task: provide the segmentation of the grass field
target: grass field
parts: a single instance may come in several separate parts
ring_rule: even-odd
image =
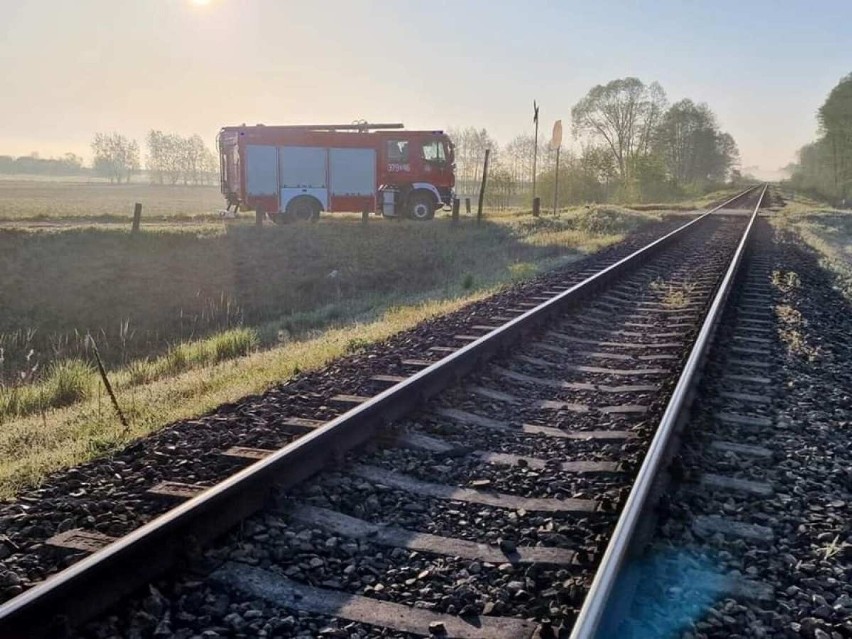
[[[0,186],[7,219],[21,212],[14,198],[26,202],[27,213],[0,227],[0,267],[4,275],[0,301],[0,496],[8,497],[53,470],[111,450],[179,418],[190,417],[247,394],[260,392],[300,370],[315,368],[361,344],[383,338],[438,313],[454,309],[497,288],[611,244],[658,215],[608,207],[583,207],[537,218],[517,213],[491,214],[481,226],[468,217],[455,228],[445,216],[428,224],[372,219],[366,226],[353,216],[328,217],[313,225],[255,228],[249,219],[227,224],[217,221],[144,223],[142,234],[131,235],[127,224],[100,224],[98,218],[137,199],[163,216],[200,214],[218,203],[206,189],[66,184],[55,188],[9,182]],[[132,427],[123,429],[109,408],[93,365],[90,334],[98,346]],[[45,226],[27,224],[26,220],[47,220]]]
[[[88,356],[83,337],[92,333],[110,363],[125,363],[141,356],[159,353],[171,343],[195,339],[236,326],[260,326],[278,319],[274,331],[266,327],[261,338],[264,344],[319,323],[345,318],[351,307],[368,308],[389,298],[434,291],[449,295],[517,278],[569,256],[597,249],[649,218],[649,214],[632,214],[610,209],[582,209],[551,217],[501,216],[478,226],[470,219],[453,228],[446,218],[426,224],[377,220],[365,226],[351,218],[331,219],[312,225],[256,228],[250,225],[153,228],[133,237],[126,228],[90,227],[0,231],[0,268],[4,274],[4,285],[0,291],[0,345],[5,351],[5,379],[18,373],[32,349],[40,360]]]
[[[51,221],[112,221],[131,218],[135,201],[143,204],[143,216],[152,219],[175,218],[214,218],[218,209],[224,208],[224,202],[217,186],[156,186],[147,184],[111,185],[107,183],[42,179],[1,179],[0,184],[0,222]]]

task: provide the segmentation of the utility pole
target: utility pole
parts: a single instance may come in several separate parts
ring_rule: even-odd
[[[478,225],[482,220],[484,199],[487,182],[487,178],[489,162],[490,149],[486,149],[485,151],[481,184],[479,194],[477,214],[476,220]]]
[[[532,195],[533,201],[535,201],[536,195],[536,184],[537,162],[538,138],[539,116],[539,107],[534,99],[534,116],[533,120],[535,125],[534,148],[534,152],[532,174]]]
[[[556,166],[554,190],[553,205],[553,214],[556,215],[558,196],[559,168],[559,162],[561,147],[563,133],[561,120],[557,120],[554,124],[550,146],[550,148],[556,150]]]
[[[555,165],[556,169],[555,178],[554,192],[553,205],[553,215],[556,215],[559,185],[559,165],[561,145],[556,147],[556,160]]]

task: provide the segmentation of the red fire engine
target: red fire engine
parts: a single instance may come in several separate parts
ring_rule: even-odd
[[[296,220],[315,221],[321,211],[380,212],[387,217],[406,216],[416,220],[430,220],[438,207],[451,204],[455,182],[453,146],[448,136],[441,131],[401,131],[403,125],[357,123],[352,125],[246,126],[224,127],[218,135],[222,192],[230,207],[255,210],[260,218],[265,215],[280,223]]]

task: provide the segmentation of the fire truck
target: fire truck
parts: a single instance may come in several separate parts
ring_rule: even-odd
[[[443,131],[403,131],[403,124],[378,124],[356,123],[351,125],[237,126],[221,128],[217,142],[220,158],[221,189],[229,209],[255,210],[260,221],[265,215],[277,223],[317,220],[322,211],[378,212],[387,217],[406,217],[416,220],[430,220],[440,206],[451,205],[455,181],[453,144]]]

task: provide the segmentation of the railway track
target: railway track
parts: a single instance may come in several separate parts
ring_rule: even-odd
[[[764,220],[758,220],[739,278],[719,328],[718,334],[673,465],[675,478],[663,499],[662,515],[641,556],[633,563],[629,580],[643,585],[621,604],[627,611],[614,636],[775,637],[839,638],[852,636],[852,530],[850,516],[849,426],[852,409],[842,368],[849,358],[849,342],[837,333],[848,329],[849,305],[824,282],[826,276],[801,249],[790,245]]]
[[[593,636],[610,602],[640,521],[650,505],[658,469],[670,453],[669,440],[683,414],[766,189],[750,189],[716,209],[749,208],[752,216],[703,215],[629,255],[607,254],[589,267],[517,291],[487,316],[421,342],[415,352],[379,367],[365,360],[364,373],[344,395],[307,394],[276,416],[277,436],[247,430],[240,439],[224,432],[203,459],[216,459],[213,475],[190,462],[165,473],[172,480],[141,486],[133,498],[153,500],[136,511],[155,518],[140,526],[135,513],[119,537],[104,533],[95,513],[88,529],[67,525],[42,544],[71,566],[8,600],[0,609],[0,636],[40,636],[78,625],[171,567],[188,564],[190,572],[176,577],[170,595],[179,609],[165,621],[152,613],[173,608],[158,591],[139,601],[134,622],[163,637],[203,626],[246,636],[308,636],[439,635],[475,637],[555,636],[573,629],[575,637]],[[250,423],[259,419],[250,407],[230,407]],[[241,520],[240,531],[208,544]]]

